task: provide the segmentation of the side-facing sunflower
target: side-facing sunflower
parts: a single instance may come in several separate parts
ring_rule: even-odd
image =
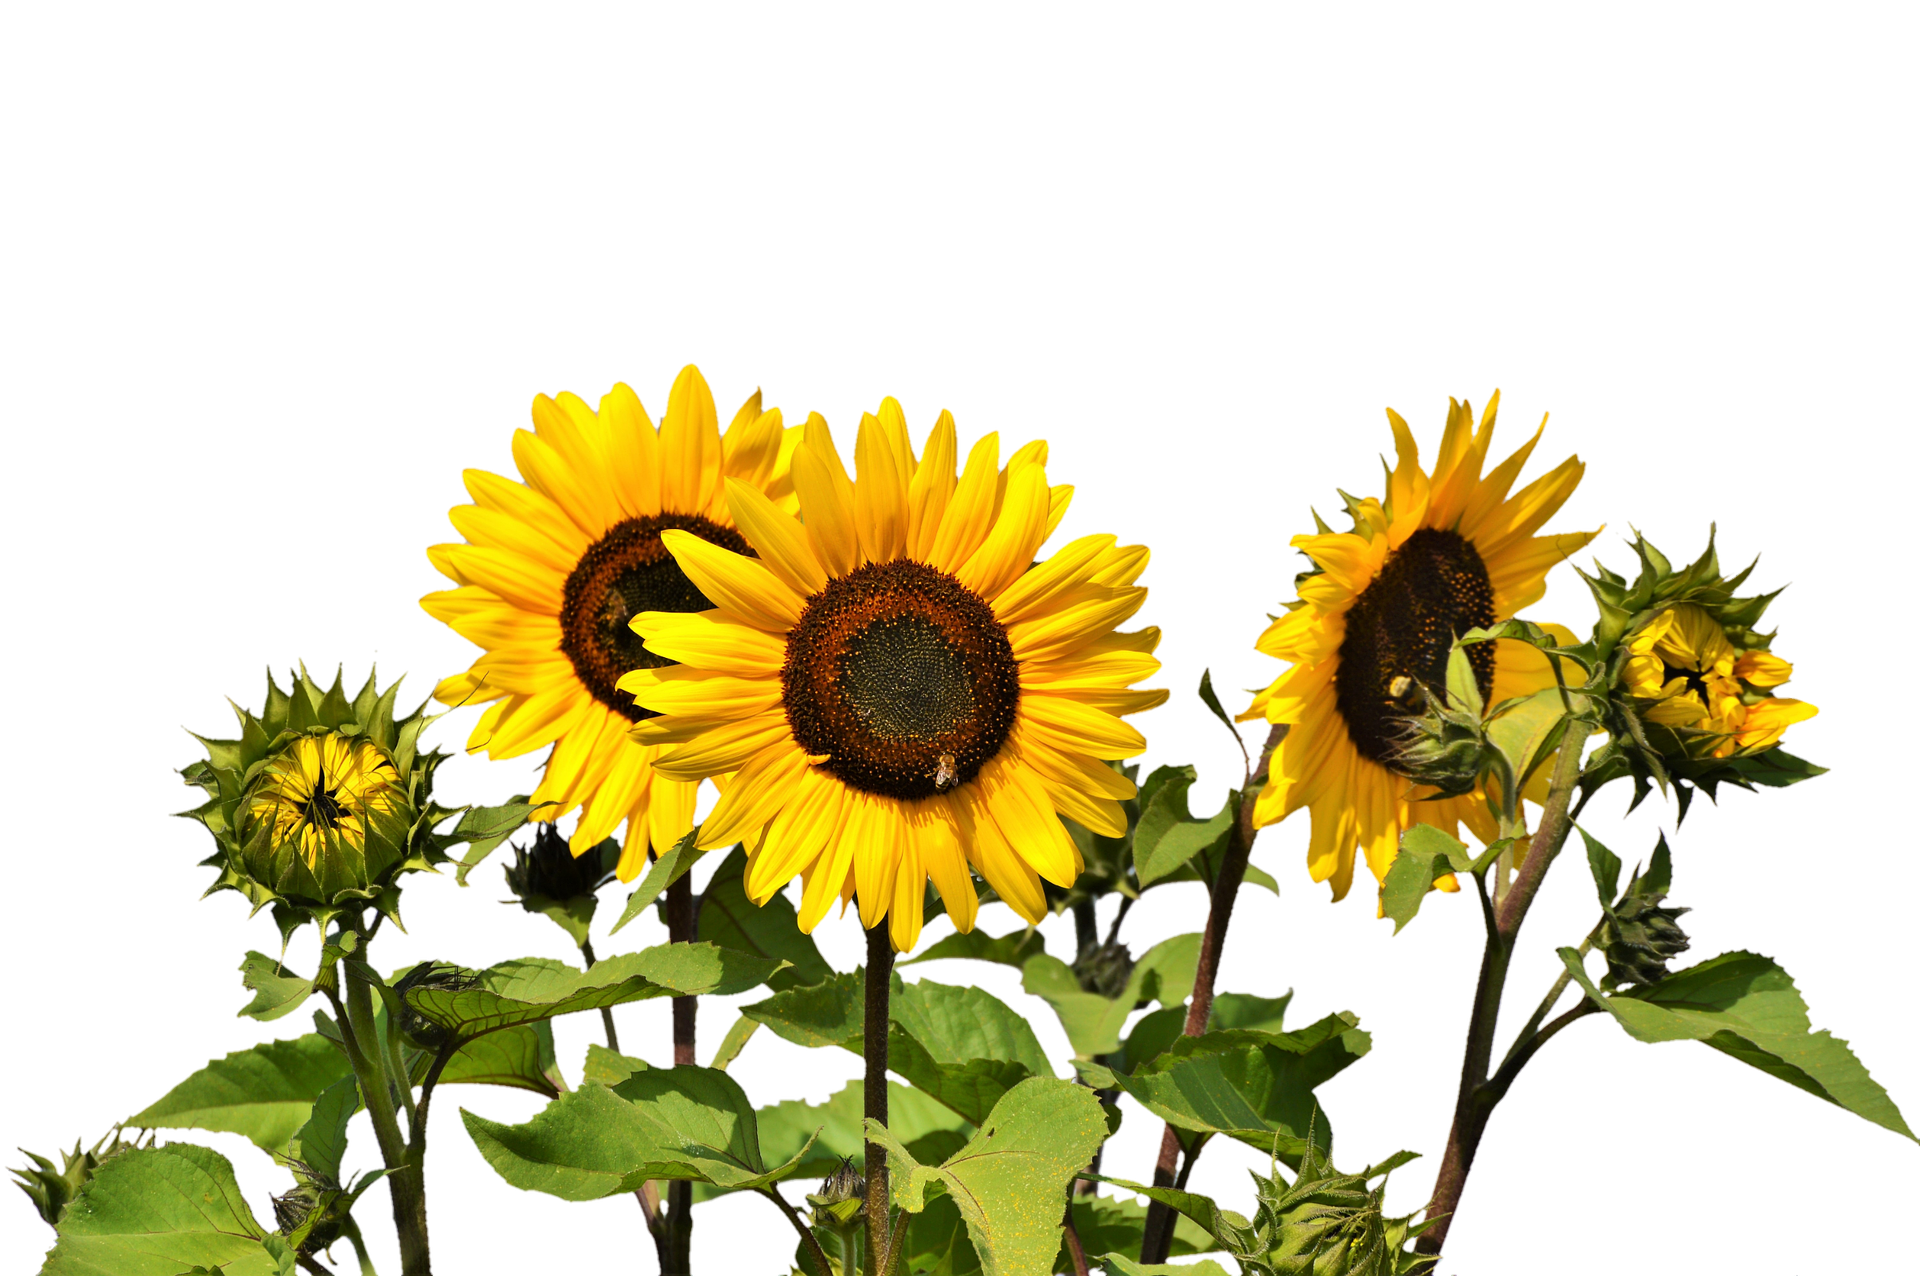
[[[598,413],[571,393],[534,399],[534,431],[516,430],[512,452],[523,483],[474,469],[463,475],[474,504],[452,508],[449,517],[468,543],[433,546],[429,558],[459,587],[424,596],[422,607],[485,650],[468,671],[444,680],[434,693],[443,703],[492,702],[473,731],[467,747],[501,760],[553,745],[533,801],[548,804],[535,818],[551,821],[580,808],[570,847],[579,856],[629,821],[618,877],[631,881],[646,862],[648,847],[669,848],[692,827],[697,781],[655,773],[656,747],[628,738],[630,725],[651,715],[617,685],[632,670],[672,664],[628,627],[641,611],[700,613],[713,605],[664,548],[663,534],[675,534],[733,551],[748,551],[730,512],[730,492],[746,491],[775,508],[795,506],[785,464],[799,433],[785,430],[778,409],[763,411],[758,390],[739,409],[723,438],[709,386],[692,365],[676,379],[658,430],[633,391],[622,383],[602,398]]]
[[[759,558],[674,530],[662,540],[716,610],[702,614],[643,613],[633,624],[648,646],[681,664],[632,672],[618,684],[657,716],[634,726],[636,739],[672,748],[656,761],[657,773],[690,782],[715,773],[738,772],[698,834],[701,847],[747,844],[746,891],[758,903],[802,875],[801,929],[811,932],[835,899],[858,898],[861,924],[872,929],[885,915],[894,947],[908,951],[921,931],[925,885],[930,877],[959,930],[971,930],[978,905],[969,866],[1024,918],[1037,922],[1047,911],[1041,880],[1069,886],[1084,865],[1057,814],[1120,837],[1133,784],[1104,763],[1142,752],[1145,739],[1120,717],[1164,703],[1166,692],[1129,689],[1156,671],[1157,630],[1113,632],[1142,605],[1147,550],[1101,535],[1079,538],[1039,564],[1033,557],[1064,514],[1072,489],[1047,485],[1045,443],[1025,445],[1000,469],[997,435],[978,441],[957,477],[955,424],[944,412],[916,459],[899,405],[891,399],[862,421],[855,449],[857,479],[848,476],[824,420],[811,417],[791,464],[804,526],[747,483],[726,484],[734,519]]]
[[[1712,746],[1712,757],[1727,758],[1738,752],[1755,752],[1777,744],[1789,726],[1816,716],[1816,707],[1803,701],[1774,696],[1773,689],[1789,681],[1793,665],[1761,646],[1737,651],[1721,623],[1703,606],[1683,601],[1660,613],[1632,638],[1622,677],[1628,691],[1645,702],[1644,719],[1669,727],[1688,728],[1721,738]]]
[[[1462,821],[1484,842],[1498,834],[1483,794],[1421,801],[1431,791],[1410,783],[1397,763],[1422,685],[1444,688],[1447,659],[1456,635],[1502,621],[1544,596],[1547,571],[1589,542],[1598,532],[1535,536],[1577,487],[1585,467],[1574,457],[1510,497],[1509,493],[1541,433],[1484,476],[1500,396],[1496,391],[1475,430],[1470,405],[1453,401],[1431,477],[1420,466],[1417,446],[1404,419],[1388,410],[1398,452],[1385,500],[1345,498],[1354,530],[1338,534],[1319,521],[1319,533],[1291,539],[1314,566],[1298,580],[1299,599],[1263,633],[1257,649],[1294,665],[1255,698],[1242,720],[1261,717],[1291,728],[1271,759],[1269,778],[1255,806],[1256,827],[1275,823],[1305,805],[1312,811],[1308,866],[1314,881],[1330,881],[1336,901],[1351,887],[1357,847],[1382,882],[1406,827],[1423,822],[1454,833]],[[1548,659],[1526,643],[1504,640],[1467,649],[1480,692],[1489,705],[1554,684]]]

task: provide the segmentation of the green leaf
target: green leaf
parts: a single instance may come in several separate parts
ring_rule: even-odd
[[[1557,685],[1505,703],[1485,724],[1486,739],[1506,758],[1518,788],[1523,789],[1530,777],[1556,748],[1564,733],[1568,716],[1562,693]]]
[[[1415,824],[1403,834],[1401,845],[1382,885],[1381,904],[1382,915],[1395,921],[1395,935],[1416,915],[1435,881],[1444,875],[1475,872],[1499,852],[1493,847],[1477,861],[1468,851],[1464,843],[1431,825]]]
[[[1059,1018],[1078,1059],[1088,1059],[1120,1049],[1120,1034],[1134,1010],[1145,1000],[1156,999],[1165,1007],[1180,1004],[1192,993],[1202,935],[1193,933],[1170,938],[1153,947],[1136,962],[1121,995],[1110,999],[1085,990],[1070,967],[1058,959],[1044,954],[1030,958],[1023,966],[1023,990],[1047,1001]]]
[[[1826,1031],[1812,1032],[1805,1004],[1788,974],[1769,958],[1743,951],[1725,954],[1663,978],[1647,988],[1609,995],[1601,993],[1589,979],[1574,948],[1558,950],[1569,972],[1596,1005],[1610,1013],[1633,1038],[1645,1042],[1697,1040],[1807,1092],[1911,1139],[1915,1136],[1884,1089],[1870,1075],[1845,1042]]]
[[[470,988],[423,986],[409,988],[404,997],[409,1006],[429,1022],[466,1037],[573,1013],[664,996],[731,995],[759,985],[786,964],[713,944],[667,944],[604,959],[585,972],[553,959],[529,958],[505,962],[475,974],[476,984]]]
[[[650,1066],[643,1060],[618,1053],[596,1043],[589,1043],[583,1071],[583,1083],[596,1083],[612,1087],[638,1072],[647,1070]]]
[[[1129,1033],[1119,1054],[1109,1056],[1115,1071],[1136,1072],[1170,1046],[1183,1032],[1188,1007],[1185,1002],[1141,1016]],[[1292,996],[1290,992],[1276,998],[1234,993],[1219,993],[1214,1001],[1208,1027],[1211,1032],[1242,1029],[1275,1034],[1284,1032],[1284,1017]]]
[[[793,1174],[806,1154],[806,1146],[783,1162],[769,1165],[762,1155],[755,1112],[737,1083],[719,1070],[685,1066],[636,1072],[612,1088],[592,1083],[562,1096],[527,1123],[510,1127],[461,1111],[464,1123],[484,1157],[511,1185],[578,1202],[636,1190],[646,1180],[688,1180],[736,1190],[760,1187]]]
[[[1138,1254],[1143,1238],[1146,1207],[1132,1198],[1073,1197],[1071,1206],[1074,1225],[1084,1250],[1090,1257],[1107,1253]],[[1176,1215],[1175,1230],[1169,1256],[1186,1256],[1205,1252],[1219,1248],[1212,1238],[1184,1215]],[[1055,1262],[1055,1271],[1068,1271],[1063,1241],[1062,1255]],[[1171,1270],[1186,1272],[1196,1269],[1182,1267]]]
[[[622,915],[609,933],[616,933],[653,903],[670,885],[688,872],[703,853],[694,847],[698,828],[690,831],[672,848],[654,862],[640,884],[630,895]]]
[[[833,973],[810,936],[799,931],[795,909],[783,894],[776,893],[763,905],[755,906],[745,894],[743,876],[746,859],[744,847],[737,847],[727,855],[700,896],[698,939],[789,963],[791,968],[779,971],[766,982],[774,991],[821,982]]]
[[[347,1139],[347,1122],[363,1107],[357,1081],[351,1074],[329,1086],[314,1103],[308,1120],[290,1140],[288,1155],[334,1183],[343,1182],[341,1171]]]
[[[283,1152],[290,1138],[308,1122],[315,1101],[341,1078],[352,1075],[346,1060],[334,1045],[315,1033],[291,1040],[270,1042],[214,1060],[169,1091],[163,1098],[123,1122],[130,1128],[189,1128],[241,1134],[268,1152]]]
[[[1232,733],[1237,742],[1241,739],[1239,732],[1230,715],[1225,711],[1211,682],[1210,669],[1204,669],[1198,689],[1198,696],[1215,717]]]
[[[256,995],[238,1014],[262,1021],[270,1021],[281,1017],[298,1008],[312,992],[313,981],[282,972],[280,964],[277,960],[249,950],[240,968],[243,978],[243,985]]]
[[[258,1223],[243,1198],[229,1161],[211,1150],[185,1143],[128,1151],[104,1163],[63,1216],[57,1231],[60,1238],[41,1269],[42,1276],[177,1276],[196,1267],[230,1276],[283,1276],[293,1270],[292,1254]]]
[[[1220,812],[1205,820],[1195,819],[1188,810],[1188,792],[1198,776],[1192,766],[1160,769],[1168,773],[1156,788],[1150,800],[1144,800],[1132,844],[1136,875],[1143,888],[1179,870],[1198,854],[1211,851],[1218,855],[1238,814],[1240,794],[1232,790]]]
[[[1749,784],[1771,787],[1786,787],[1828,773],[1828,769],[1787,753],[1782,749],[1775,747],[1756,754],[1741,756],[1727,760],[1726,765]]]
[[[1600,905],[1603,910],[1611,909],[1616,900],[1622,863],[1619,858],[1580,827],[1580,832],[1586,847],[1589,863]]]
[[[979,1124],[1003,1095],[1030,1076],[1052,1077],[1052,1068],[1028,1021],[982,988],[949,986],[925,980],[906,985],[896,979],[891,999],[892,1028],[889,1035],[889,1068],[975,1124]]]
[[[1045,1272],[1060,1245],[1060,1226],[1066,1187],[1106,1137],[1106,1123],[1097,1100],[1083,1087],[1046,1076],[1024,1080],[999,1101],[973,1139],[937,1167],[922,1166],[886,1126],[869,1121],[866,1135],[886,1148],[894,1203],[914,1214],[926,1208],[926,1190],[937,1183],[947,1190],[962,1214],[985,1276],[1012,1276],[1016,1273]]]
[[[784,1039],[806,1047],[841,1046],[860,1053],[864,1020],[864,971],[858,969],[853,972],[835,975],[815,985],[787,989],[765,1000],[741,1008],[741,1014],[764,1025]]]
[[[532,1091],[552,1098],[566,1088],[555,1057],[551,1025],[545,1020],[488,1033],[465,1043],[448,1062],[439,1079],[441,1084],[491,1084]],[[422,1082],[432,1059],[423,1053],[413,1058],[410,1069],[414,1084]]]
[[[1026,960],[1045,951],[1044,939],[1036,928],[1029,927],[1003,936],[991,936],[980,930],[951,934],[931,946],[921,954],[899,964],[903,966],[941,959],[964,958],[989,961],[1020,968]]]
[[[592,920],[599,900],[596,895],[588,894],[560,900],[534,895],[527,896],[520,902],[526,910],[546,917],[562,929],[577,947],[586,944],[590,937]]]
[[[516,801],[499,806],[467,808],[451,832],[435,835],[436,844],[443,851],[462,842],[468,844],[468,850],[456,866],[456,882],[464,887],[468,874],[510,836],[524,826],[533,812],[553,804]]]
[[[758,1021],[743,1016],[737,1018],[717,1049],[710,1066],[723,1071],[738,1057],[747,1042],[761,1025]]]
[[[793,1175],[800,1178],[826,1177],[845,1156],[861,1161],[864,1147],[864,1082],[856,1078],[821,1105],[789,1100],[758,1111],[758,1122],[763,1155],[769,1160],[785,1160],[806,1152]],[[889,1081],[889,1129],[921,1160],[937,1163],[964,1144],[974,1127],[946,1106],[920,1092]]]
[[[1316,1139],[1328,1138],[1329,1125],[1312,1091],[1368,1052],[1370,1039],[1351,1014],[1341,1013],[1292,1034],[1237,1029],[1177,1038],[1161,1053],[1129,1074],[1113,1074],[1113,1084],[1178,1129],[1202,1136],[1226,1134],[1265,1152],[1274,1148],[1277,1132],[1282,1160],[1293,1166],[1304,1150],[1310,1127]]]

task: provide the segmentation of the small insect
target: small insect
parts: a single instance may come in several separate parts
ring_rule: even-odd
[[[1396,700],[1404,698],[1413,685],[1410,677],[1406,675],[1400,675],[1391,680],[1388,688],[1389,696]]]
[[[936,792],[946,792],[956,787],[959,781],[956,758],[952,753],[942,753],[937,760],[934,781]]]

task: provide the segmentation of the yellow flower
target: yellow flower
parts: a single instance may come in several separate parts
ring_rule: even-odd
[[[1358,849],[1376,878],[1383,881],[1406,827],[1423,822],[1453,833],[1462,821],[1485,842],[1498,833],[1482,793],[1431,801],[1395,767],[1422,684],[1442,689],[1453,638],[1468,630],[1501,622],[1544,596],[1546,572],[1598,534],[1534,535],[1575,490],[1585,467],[1574,457],[1510,497],[1509,493],[1540,434],[1484,476],[1499,399],[1496,391],[1476,431],[1469,405],[1453,402],[1431,477],[1422,469],[1413,435],[1401,416],[1389,410],[1398,456],[1385,499],[1347,500],[1354,530],[1293,537],[1317,570],[1299,581],[1300,599],[1264,632],[1257,649],[1293,664],[1241,716],[1290,725],[1256,805],[1255,825],[1271,825],[1304,806],[1311,810],[1309,873],[1341,899],[1350,887]],[[1489,705],[1554,684],[1548,660],[1529,644],[1504,640],[1467,649],[1481,694]],[[1573,635],[1549,626],[1567,644]]]
[[[709,387],[691,365],[677,377],[657,431],[635,393],[622,383],[602,398],[598,413],[572,394],[534,399],[532,432],[516,430],[512,452],[523,483],[473,469],[464,475],[475,504],[455,507],[450,517],[468,543],[432,546],[430,558],[459,587],[422,598],[425,609],[486,650],[467,672],[444,680],[434,694],[444,703],[490,702],[467,746],[501,760],[553,745],[533,802],[550,804],[534,818],[551,821],[580,808],[570,847],[579,856],[629,822],[617,875],[630,882],[646,863],[648,846],[668,849],[692,827],[697,782],[655,773],[656,747],[629,739],[629,726],[650,715],[617,686],[627,672],[672,664],[628,627],[640,611],[701,612],[713,606],[662,547],[668,531],[736,551],[746,549],[728,507],[730,490],[749,490],[768,503],[794,504],[785,462],[793,444],[777,410],[763,411],[758,391],[740,408],[723,438]]]
[[[264,823],[273,846],[289,846],[312,871],[323,851],[339,846],[357,854],[365,850],[369,820],[396,814],[404,805],[397,771],[384,752],[369,741],[336,734],[297,737],[287,749],[269,761],[251,793],[247,807],[248,828]]]
[[[1040,564],[1033,558],[1063,515],[1072,489],[1047,486],[1045,443],[1025,445],[1000,470],[997,435],[980,440],[957,478],[954,421],[944,412],[916,459],[899,405],[890,398],[862,421],[855,449],[858,479],[849,478],[823,419],[811,417],[791,467],[805,526],[745,483],[727,482],[733,513],[757,560],[677,531],[663,541],[717,610],[699,615],[644,613],[633,624],[651,648],[681,661],[678,667],[636,670],[619,684],[658,716],[635,725],[636,739],[673,748],[655,762],[659,774],[685,780],[738,772],[698,834],[701,848],[747,844],[746,892],[762,903],[799,873],[805,884],[798,924],[811,932],[833,901],[857,898],[864,927],[888,916],[893,946],[908,951],[921,930],[926,882],[931,879],[959,930],[971,930],[977,907],[969,866],[1030,922],[1047,913],[1041,881],[1070,886],[1084,865],[1057,814],[1120,837],[1133,784],[1104,763],[1142,752],[1145,739],[1120,717],[1164,702],[1166,692],[1128,689],[1156,671],[1157,630],[1113,633],[1145,600],[1135,582],[1149,555],[1103,534],[1074,541]]]
[[[1752,752],[1775,745],[1790,725],[1816,715],[1816,706],[1797,700],[1773,697],[1771,689],[1787,682],[1793,666],[1764,648],[1737,652],[1720,623],[1703,606],[1681,602],[1659,613],[1632,638],[1622,677],[1628,692],[1649,704],[1641,711],[1646,720],[1668,726],[1694,729],[1723,737],[1711,752],[1713,757],[1730,757],[1737,751]]]

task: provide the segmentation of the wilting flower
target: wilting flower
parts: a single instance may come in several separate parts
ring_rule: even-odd
[[[664,748],[657,772],[685,780],[738,771],[698,834],[701,848],[747,843],[746,892],[762,903],[799,873],[806,881],[798,924],[810,932],[834,900],[857,897],[863,926],[888,917],[895,948],[909,950],[922,927],[925,884],[930,877],[959,930],[971,929],[977,906],[969,865],[1028,921],[1047,913],[1041,880],[1069,886],[1083,863],[1058,814],[1117,838],[1134,784],[1104,763],[1142,752],[1145,739],[1120,717],[1164,702],[1165,692],[1128,689],[1157,670],[1157,631],[1113,633],[1145,600],[1134,584],[1149,556],[1106,535],[1077,539],[1040,564],[1033,558],[1064,513],[1071,489],[1047,486],[1045,443],[1025,445],[999,469],[997,435],[980,440],[957,477],[954,422],[944,412],[916,459],[899,405],[890,399],[862,422],[856,443],[857,481],[849,478],[823,419],[810,419],[791,466],[804,526],[747,483],[727,481],[729,507],[757,560],[679,530],[663,533],[665,545],[716,610],[703,614],[642,613],[633,624],[650,648],[683,664],[631,673],[619,685],[660,716],[637,724],[636,738]]]
[[[1399,414],[1389,411],[1398,455],[1384,500],[1345,498],[1354,530],[1297,536],[1291,541],[1314,565],[1298,579],[1299,600],[1260,637],[1259,650],[1293,664],[1242,715],[1291,727],[1271,759],[1269,779],[1256,804],[1255,825],[1271,825],[1305,805],[1312,813],[1308,866],[1314,881],[1331,881],[1335,900],[1350,888],[1357,848],[1376,877],[1383,881],[1407,826],[1426,822],[1452,834],[1463,821],[1485,842],[1498,832],[1482,793],[1421,801],[1432,792],[1407,780],[1411,724],[1430,694],[1442,694],[1454,639],[1469,630],[1492,626],[1543,597],[1547,572],[1598,533],[1534,535],[1571,495],[1585,468],[1573,457],[1513,495],[1508,495],[1540,434],[1484,476],[1498,405],[1496,392],[1475,430],[1470,405],[1453,401],[1431,477],[1423,470],[1411,431]],[[1549,660],[1530,644],[1504,639],[1465,648],[1481,698],[1488,706],[1555,685]]]
[[[668,849],[692,827],[697,782],[655,773],[656,746],[628,738],[629,726],[651,715],[618,686],[628,672],[673,664],[628,626],[644,611],[698,613],[713,605],[665,549],[661,535],[670,531],[733,551],[747,551],[729,508],[729,491],[737,487],[787,509],[794,505],[783,458],[790,449],[779,410],[763,411],[758,391],[739,409],[723,438],[709,387],[691,365],[676,379],[658,430],[632,390],[622,383],[601,399],[598,413],[572,394],[534,400],[534,432],[516,431],[512,449],[523,483],[474,469],[464,474],[474,505],[454,507],[450,517],[468,543],[433,546],[429,557],[459,587],[422,598],[425,609],[486,650],[467,672],[444,680],[434,693],[443,703],[492,702],[474,729],[467,747],[499,759],[553,745],[532,802],[544,805],[535,818],[551,821],[580,808],[571,850],[584,855],[627,820],[629,831],[617,875],[631,881],[647,861],[647,848]]]

